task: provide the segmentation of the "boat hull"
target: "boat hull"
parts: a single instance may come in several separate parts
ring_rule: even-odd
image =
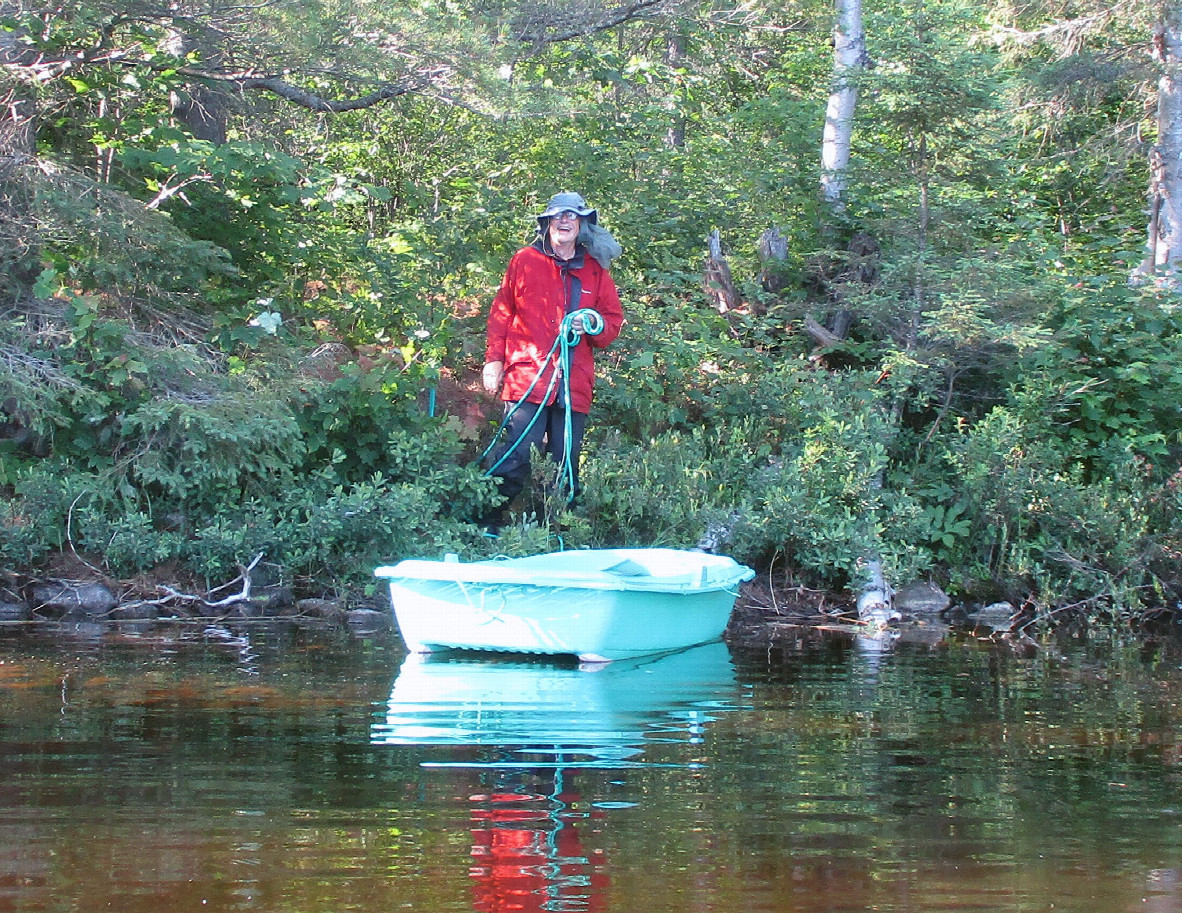
[[[489,650],[546,654],[572,654],[587,662],[599,662],[679,649],[721,638],[736,600],[738,584],[753,573],[728,558],[667,550],[617,550],[572,553],[547,561],[550,556],[463,565],[452,562],[405,562],[393,568],[381,568],[374,573],[388,578],[392,607],[401,634],[409,650],[422,653],[445,649]],[[624,577],[612,571],[622,566],[629,572]],[[665,573],[635,573],[651,568]]]

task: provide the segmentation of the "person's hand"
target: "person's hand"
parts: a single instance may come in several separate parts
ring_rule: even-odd
[[[498,393],[500,389],[504,372],[504,363],[499,361],[485,363],[482,374],[482,380],[483,386],[487,393],[494,395]]]
[[[577,334],[582,334],[584,331],[584,325],[582,316],[576,314],[572,319],[570,323],[571,329]]]

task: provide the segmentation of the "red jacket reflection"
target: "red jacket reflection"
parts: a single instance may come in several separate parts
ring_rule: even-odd
[[[608,882],[606,860],[600,850],[587,853],[575,822],[538,805],[551,801],[541,796],[497,793],[471,797],[489,808],[473,808],[472,877],[475,881],[473,910],[477,913],[543,913],[566,910],[600,913],[606,909]],[[579,796],[564,794],[555,798],[565,804],[577,802]],[[581,817],[580,812],[568,816]]]

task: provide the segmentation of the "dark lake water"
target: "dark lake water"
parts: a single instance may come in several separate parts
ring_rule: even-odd
[[[556,663],[407,658],[395,635],[359,636],[340,629],[252,627],[0,629],[0,911],[363,911],[367,913],[479,911],[1042,911],[1182,913],[1182,658],[1175,644],[1045,646],[1028,656],[971,639],[875,651],[847,637],[805,634],[756,651],[714,644],[655,660],[618,663],[594,672]]]

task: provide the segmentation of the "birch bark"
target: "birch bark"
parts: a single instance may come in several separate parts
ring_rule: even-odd
[[[1158,141],[1150,153],[1151,174],[1148,198],[1149,217],[1145,258],[1137,271],[1141,275],[1160,273],[1172,274],[1177,272],[1182,256],[1182,0],[1166,0],[1162,8],[1161,20],[1155,35],[1155,44],[1162,69],[1159,80],[1157,114]]]
[[[837,213],[845,208],[845,193],[857,94],[857,75],[863,69],[866,59],[865,35],[863,30],[861,0],[835,0],[836,22],[834,33],[834,66],[832,87],[827,106],[823,132],[821,188],[822,199]]]
[[[846,207],[846,193],[859,74],[865,67],[867,59],[865,34],[863,29],[861,0],[835,0],[836,22],[834,33],[834,65],[832,87],[828,102],[823,132],[822,152],[821,197],[831,213],[840,215]],[[859,619],[874,633],[882,632],[898,615],[892,604],[893,590],[883,571],[883,563],[876,547],[872,545],[863,559],[864,576],[857,601]],[[811,319],[810,333],[823,345],[824,334],[835,340],[839,338]],[[869,540],[873,542],[874,516],[869,508],[863,521],[867,528]],[[881,487],[882,475],[880,470],[874,486]]]

